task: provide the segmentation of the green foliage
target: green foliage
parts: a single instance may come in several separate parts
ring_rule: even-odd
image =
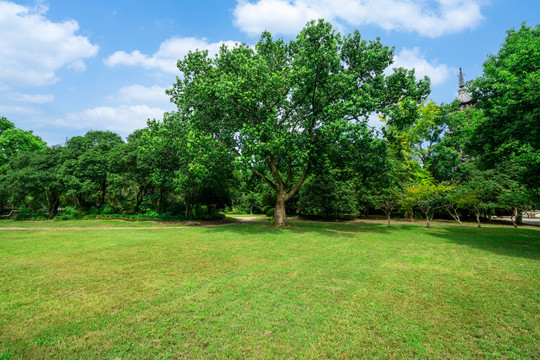
[[[28,151],[20,153],[9,161],[6,173],[3,177],[10,193],[10,198],[13,203],[21,203],[27,205],[32,203],[37,207],[45,207],[49,217],[55,216],[60,205],[60,199],[66,188],[66,183],[62,173],[62,167],[67,155],[65,148],[59,147],[52,147],[37,151],[31,152]]]
[[[275,213],[275,208],[270,208],[265,212],[267,213],[265,213],[267,217],[273,217]]]
[[[273,207],[271,205],[267,205],[263,207],[262,208],[261,210],[263,214],[267,214],[265,213],[269,212],[267,211]]]
[[[63,172],[69,188],[66,195],[79,207],[86,210],[102,207],[106,202],[107,191],[109,186],[109,176],[111,173],[111,157],[113,148],[123,143],[122,138],[117,134],[107,131],[89,131],[83,136],[77,136],[68,140],[66,145],[69,155],[69,159],[64,163]]]
[[[229,153],[224,150],[222,145],[210,136],[194,128],[178,113],[165,115],[163,122],[152,121],[148,123],[150,131],[144,134],[143,155],[150,165],[153,182],[159,192],[157,211],[161,213],[164,209],[163,203],[167,193],[174,191],[182,196],[185,206],[185,216],[189,214],[191,205],[204,205],[212,209],[222,208],[230,202],[227,187],[232,176],[233,162]]]
[[[453,188],[450,186],[441,184],[437,185],[430,183],[425,183],[407,187],[405,196],[401,201],[403,206],[410,208],[413,207],[417,207],[424,215],[426,219],[426,228],[430,228],[433,217],[436,210],[442,207],[445,198],[446,192]]]
[[[454,106],[438,106],[431,101],[423,103],[421,107],[417,108],[412,115],[404,115],[403,113],[411,110],[402,104],[396,113],[392,114],[390,118],[382,118],[386,124],[383,128],[383,133],[404,164],[404,169],[408,176],[408,180],[416,183],[433,181],[433,158],[436,154],[435,150],[438,144],[441,140],[447,127],[448,118],[451,114],[452,110],[456,110]],[[409,121],[400,120],[405,116]]]
[[[478,125],[475,131],[472,145],[486,168],[497,168],[501,162],[510,161],[514,163],[522,162],[522,172],[515,175],[515,179],[534,192],[540,188],[540,128],[539,124],[540,114],[540,45],[540,24],[530,28],[524,24],[517,30],[513,29],[507,32],[507,36],[498,53],[494,55],[490,55],[485,63],[482,76],[470,84],[473,96],[478,102],[476,106],[484,111],[486,119]],[[540,203],[540,197],[535,200]]]
[[[33,134],[32,131],[25,131],[17,128],[9,121],[4,117],[0,117],[0,173],[1,173],[6,171],[5,166],[9,160],[11,158],[20,152],[39,150],[45,148],[45,142],[39,137]]]
[[[340,170],[336,169],[330,171],[309,177],[299,194],[299,199],[297,203],[298,208],[301,213],[307,215],[313,215],[329,219],[356,215],[358,211],[358,201],[353,179],[344,179]]]

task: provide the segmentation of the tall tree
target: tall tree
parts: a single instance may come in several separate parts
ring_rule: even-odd
[[[224,46],[215,58],[210,58],[205,50],[191,53],[177,63],[183,75],[168,92],[182,117],[188,120],[193,129],[209,135],[225,147],[275,191],[276,197],[274,220],[277,226],[286,225],[286,203],[298,192],[316,158],[324,155],[323,142],[336,143],[352,140],[346,134],[355,134],[354,128],[367,119],[372,112],[387,112],[400,102],[416,104],[429,93],[429,80],[416,81],[414,73],[399,69],[387,77],[384,72],[394,58],[393,50],[376,41],[363,41],[359,33],[343,36],[335,32],[330,24],[321,20],[308,23],[294,41],[287,43],[280,39],[274,40],[269,32],[264,32],[254,49],[243,44],[230,49]]]
[[[507,32],[507,36],[498,53],[490,56],[483,66],[483,74],[469,85],[473,96],[478,101],[476,106],[484,111],[485,117],[476,130],[473,144],[484,167],[494,169],[500,168],[504,161],[521,162],[523,172],[516,175],[515,180],[523,184],[533,193],[539,196],[540,182],[540,106],[540,37],[540,24],[530,28],[524,24],[517,30],[513,29]]]

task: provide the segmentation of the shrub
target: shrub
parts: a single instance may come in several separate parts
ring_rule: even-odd
[[[266,216],[269,217],[273,217],[275,212],[275,208],[269,208],[266,213]]]

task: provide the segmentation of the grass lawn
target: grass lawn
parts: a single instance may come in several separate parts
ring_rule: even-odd
[[[80,228],[97,228],[112,227],[116,228],[133,227],[139,228],[162,227],[168,227],[189,226],[190,222],[187,221],[183,222],[167,222],[145,221],[106,220],[95,220],[69,220],[63,221],[49,220],[27,221],[4,220],[0,220],[0,228],[71,228],[75,227]]]
[[[217,227],[144,229],[0,230],[0,359],[51,359],[272,358],[379,358],[471,359],[492,358],[526,359],[540,357],[540,230],[504,227],[440,226],[425,231],[422,224],[398,224],[390,230],[380,224],[348,224],[295,223],[288,229],[275,229],[265,224],[239,224]]]

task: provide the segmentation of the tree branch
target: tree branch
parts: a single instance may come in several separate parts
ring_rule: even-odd
[[[307,168],[303,170],[299,180],[298,181],[295,186],[291,191],[287,193],[286,198],[286,200],[288,200],[294,196],[304,181],[307,173]]]

